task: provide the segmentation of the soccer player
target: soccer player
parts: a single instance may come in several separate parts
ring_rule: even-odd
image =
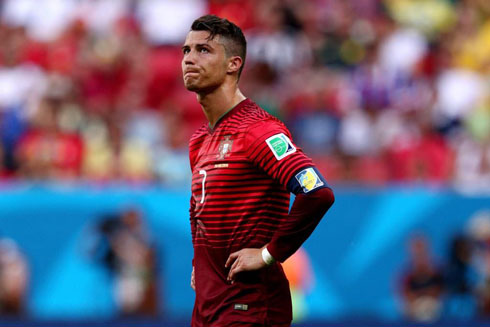
[[[295,252],[309,236],[334,201],[333,193],[310,159],[292,142],[290,132],[280,121],[263,110],[241,93],[237,85],[246,57],[246,40],[240,28],[227,20],[211,15],[206,15],[194,21],[183,46],[182,68],[184,84],[189,91],[195,92],[209,123],[197,130],[190,140],[190,163],[192,171],[192,189],[190,216],[194,254],[191,284],[196,294],[191,326],[290,326],[292,318],[289,285],[280,264]],[[289,213],[290,191],[297,195]]]

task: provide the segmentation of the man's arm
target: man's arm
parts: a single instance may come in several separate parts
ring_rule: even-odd
[[[231,254],[228,259],[225,266],[230,268],[228,279],[233,282],[237,273],[244,271],[261,269],[276,260],[283,262],[298,250],[305,240],[309,237],[324,215],[334,202],[334,195],[321,174],[312,166],[302,170],[292,178],[288,184],[288,189],[297,195],[294,201],[287,220],[282,223],[269,244],[260,249],[243,249]],[[301,179],[295,178],[304,172],[309,173],[310,179]],[[263,253],[265,248],[267,252]]]
[[[327,211],[334,202],[334,196],[333,192],[330,188],[326,187],[317,190],[313,193],[301,194],[297,194],[287,220],[280,225],[280,229],[274,235],[272,240],[267,246],[267,250],[274,259],[278,261],[283,262],[298,250],[301,245],[311,234]]]
[[[290,133],[282,123],[275,119],[268,119],[252,125],[247,131],[245,139],[248,160],[259,169],[263,171],[271,178],[297,196],[287,218],[278,227],[269,244],[260,249],[243,249],[230,255],[225,265],[230,268],[228,278],[233,281],[236,274],[242,271],[261,269],[275,260],[283,261],[293,254],[309,236],[334,201],[333,193],[325,180],[314,166],[312,160],[304,154],[302,150],[292,142]]]

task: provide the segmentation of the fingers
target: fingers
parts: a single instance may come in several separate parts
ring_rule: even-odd
[[[236,259],[237,258],[238,258],[240,251],[236,252],[235,252],[231,254],[230,255],[227,260],[225,264],[225,268],[228,268]]]
[[[237,274],[241,272],[246,271],[257,270],[265,267],[266,263],[262,260],[261,249],[257,248],[247,248],[236,252],[232,253],[228,258],[225,265],[226,268],[230,267],[227,279],[233,282]]]
[[[230,269],[227,279],[229,282],[230,280],[232,284],[234,282],[236,274],[242,271],[243,270],[242,268],[241,259],[239,258],[233,262],[233,264]]]
[[[240,272],[242,270],[238,267],[241,267],[241,255],[243,251],[244,250],[241,250],[230,254],[225,265],[226,268],[230,267],[229,273],[227,279],[229,281],[234,282],[234,280],[236,273]]]

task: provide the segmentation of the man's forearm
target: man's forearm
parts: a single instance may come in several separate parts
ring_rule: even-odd
[[[290,212],[288,216],[288,220],[282,223],[280,227],[267,247],[269,252],[275,260],[282,262],[292,255],[311,234],[322,218],[334,202],[334,195],[331,189],[327,187],[319,189],[314,192],[306,194],[298,194],[296,197]]]

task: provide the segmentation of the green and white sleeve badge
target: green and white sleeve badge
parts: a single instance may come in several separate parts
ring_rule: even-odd
[[[279,133],[268,138],[266,141],[267,144],[275,156],[278,161],[293,153],[296,152],[296,149],[289,138],[283,133]]]

